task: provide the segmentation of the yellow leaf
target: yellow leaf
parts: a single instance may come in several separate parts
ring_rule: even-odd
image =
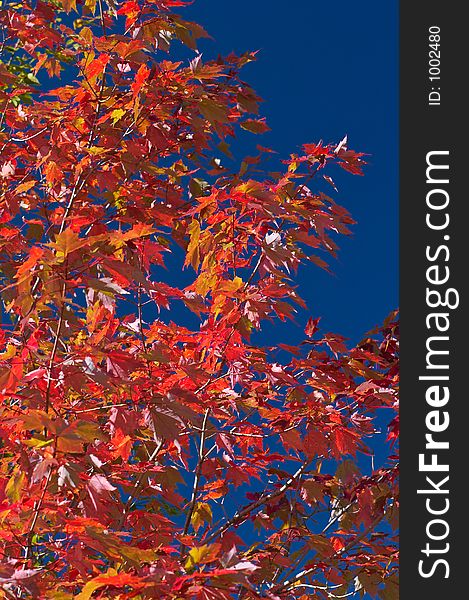
[[[128,231],[122,234],[116,234],[116,237],[124,241],[127,241],[136,239],[153,234],[156,231],[152,225],[142,222],[135,225]]]
[[[71,10],[75,10],[76,12],[76,0],[60,0],[60,4],[61,3],[63,8],[67,14],[71,12]]]
[[[116,109],[111,112],[111,117],[113,125],[114,125],[128,112],[123,109]]]
[[[23,442],[26,446],[38,448],[42,448],[48,446],[52,444],[54,440],[53,439],[41,440],[37,438],[33,437],[32,438],[24,440]]]
[[[23,193],[29,190],[36,184],[36,180],[30,180],[21,184],[17,187],[15,191],[17,195],[18,194]]]
[[[203,270],[197,278],[194,283],[194,291],[204,297],[208,294],[209,291],[215,287],[218,280],[216,273],[209,274]]]
[[[11,503],[15,503],[19,501],[21,496],[21,492],[25,478],[25,473],[18,468],[20,467],[15,467],[12,475],[5,488],[5,493]]]
[[[3,524],[5,520],[12,511],[10,510],[12,509],[5,509],[7,510],[0,511],[0,522],[3,526]]]
[[[91,146],[88,150],[90,154],[95,155],[99,155],[104,153],[108,151],[108,149],[103,147],[93,146]]]
[[[86,120],[82,117],[77,117],[73,120],[73,124],[77,129],[80,133],[84,133],[85,131]]]
[[[56,250],[56,257],[59,261],[63,261],[67,256],[67,255],[81,247],[89,244],[89,239],[85,239],[79,238],[78,234],[69,228],[56,236],[55,242],[48,244]]]
[[[0,359],[1,361],[5,361],[10,359],[16,356],[16,348],[13,344],[8,344],[5,352],[1,353],[0,354]]]
[[[194,510],[191,517],[191,523],[196,533],[200,527],[205,523],[211,523],[213,517],[211,508],[209,504],[205,503],[196,503]]]
[[[226,295],[229,295],[234,293],[244,286],[243,280],[237,275],[233,280],[227,280],[218,286],[217,291],[218,293],[222,293]]]
[[[89,600],[97,589],[106,586],[122,587],[127,586],[131,587],[134,591],[143,587],[145,587],[145,583],[140,578],[125,572],[117,573],[116,569],[109,568],[107,572],[104,574],[99,575],[86,583],[82,589],[81,593],[76,596],[76,600]]]
[[[110,577],[117,575],[117,571],[111,568],[110,568],[105,575],[98,576],[92,580],[88,581],[83,588],[82,592],[76,596],[76,600],[89,600],[95,591],[100,588],[108,584],[105,578]]]
[[[188,231],[190,235],[190,239],[188,247],[185,261],[184,266],[191,264],[197,272],[200,263],[199,244],[200,235],[201,231],[199,222],[196,220],[194,218],[189,226]]]
[[[86,0],[85,5],[92,13],[94,15],[96,10],[96,6],[97,0]]]
[[[206,545],[195,547],[190,550],[188,558],[185,564],[185,569],[192,569],[195,565],[207,563],[216,559],[222,545],[217,543],[216,544]]]
[[[93,38],[93,34],[90,28],[86,27],[83,27],[80,31],[80,32],[79,36],[83,39],[90,45],[92,44]],[[88,7],[88,1],[84,4]]]

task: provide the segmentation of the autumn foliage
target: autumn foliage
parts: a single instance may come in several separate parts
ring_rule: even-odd
[[[395,314],[351,350],[341,336],[322,331],[319,318],[310,317],[295,287],[296,273],[310,273],[308,262],[327,269],[328,256],[335,257],[337,234],[347,234],[354,220],[324,192],[336,166],[361,175],[364,156],[349,149],[346,143],[306,143],[298,153],[278,159],[262,146],[238,163],[229,146],[235,135],[260,134],[269,129],[258,113],[260,98],[240,77],[241,67],[256,58],[253,53],[207,61],[197,51],[197,40],[208,36],[203,28],[171,12],[188,3],[180,0],[28,0],[3,2],[0,77],[0,268],[2,306],[0,340],[0,598],[218,600],[267,598],[274,600],[376,596],[388,600],[397,598],[397,436],[398,328]],[[305,330],[303,343],[265,344],[263,325],[288,320]],[[279,172],[267,173],[261,164],[275,160]]]

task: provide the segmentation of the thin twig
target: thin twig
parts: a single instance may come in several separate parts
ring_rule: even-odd
[[[136,481],[123,509],[121,517],[117,525],[116,530],[120,531],[124,525],[127,517],[128,511],[138,492],[146,474],[145,471],[138,476]],[[160,440],[155,449],[148,459],[148,462],[153,462],[157,457],[161,450],[163,446],[164,441]]]
[[[381,522],[385,515],[385,512],[376,518],[364,531],[351,540],[341,549],[336,552],[331,558],[339,557],[343,555],[351,549],[355,545],[361,541]],[[278,592],[287,590],[297,585],[297,582],[313,573],[317,568],[317,566],[313,566],[300,572],[291,579],[273,588],[273,591]]]
[[[205,442],[207,430],[207,423],[210,412],[210,408],[207,408],[205,412],[202,426],[199,449],[198,456],[198,460],[195,472],[191,498],[183,530],[183,535],[186,535],[189,529],[194,510],[196,505],[200,482],[203,464],[205,459]],[[181,547],[181,553],[182,553],[184,547]]]
[[[62,303],[60,311],[58,323],[48,367],[48,372],[45,405],[45,412],[48,413],[50,406],[50,399],[52,383],[52,372],[58,348],[64,319],[65,307],[66,303],[65,299],[66,291],[66,281],[67,275],[65,271],[64,277],[65,277],[62,289]],[[56,412],[54,407],[53,406],[54,412]]]
[[[51,478],[53,469],[51,464],[50,466],[41,495],[35,503],[33,511],[33,516],[29,528],[27,538],[27,547],[25,553],[25,557],[26,563],[32,556],[32,543],[38,519],[41,512],[44,501]],[[53,451],[52,456],[55,457],[57,450],[58,437],[55,436]]]
[[[268,503],[272,500],[282,495],[283,493],[294,485],[305,471],[310,461],[306,460],[301,466],[280,488],[269,493],[262,494],[259,499],[253,502],[238,512],[230,519],[206,538],[205,543],[210,543],[215,539],[224,534],[231,527],[238,524],[251,514],[255,510]]]

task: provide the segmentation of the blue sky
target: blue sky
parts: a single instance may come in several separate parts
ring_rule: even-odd
[[[340,0],[332,3],[301,0],[291,3],[274,0],[240,0],[230,3],[213,0],[198,0],[182,12],[184,17],[202,24],[215,40],[201,40],[200,46],[205,58],[236,51],[259,50],[258,61],[245,67],[244,78],[265,100],[261,109],[273,131],[260,137],[247,134],[237,149],[252,154],[255,142],[276,149],[282,158],[299,150],[301,144],[322,139],[326,142],[340,141],[347,133],[350,148],[369,154],[364,178],[342,172],[332,173],[340,194],[335,194],[331,188],[323,188],[351,212],[357,223],[350,238],[339,237],[340,258],[332,264],[334,277],[312,265],[300,271],[300,290],[314,317],[321,316],[322,329],[337,332],[357,342],[367,330],[381,323],[385,316],[398,305],[398,3],[393,0],[382,2],[366,0],[356,3]],[[277,341],[288,342],[289,337],[297,338],[296,328],[286,325],[281,332],[275,324]],[[302,317],[297,324],[304,326]]]

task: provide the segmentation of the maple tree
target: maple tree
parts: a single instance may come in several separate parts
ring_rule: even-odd
[[[241,79],[240,68],[256,58],[254,53],[205,61],[197,51],[197,40],[208,36],[204,29],[172,12],[183,0],[30,0],[3,3],[0,75],[0,265],[2,308],[0,338],[0,552],[0,598],[144,598],[213,600],[268,598],[274,600],[376,596],[389,600],[397,597],[397,437],[398,331],[397,312],[350,350],[341,336],[322,332],[317,318],[307,320],[304,341],[298,345],[265,346],[261,333],[265,322],[308,319],[294,283],[299,265],[308,261],[327,269],[326,255],[336,255],[335,233],[348,234],[353,219],[325,193],[313,189],[319,179],[333,184],[328,168],[335,164],[352,173],[362,174],[363,155],[348,149],[346,139],[337,144],[308,143],[281,163],[281,171],[265,174],[261,165],[272,151],[261,146],[234,169],[229,142],[241,128],[257,135],[269,129],[257,110],[261,98]],[[172,48],[182,42],[191,59],[171,60]],[[388,442],[378,435],[377,419],[388,425]],[[376,465],[369,459],[377,442],[381,445]]]

